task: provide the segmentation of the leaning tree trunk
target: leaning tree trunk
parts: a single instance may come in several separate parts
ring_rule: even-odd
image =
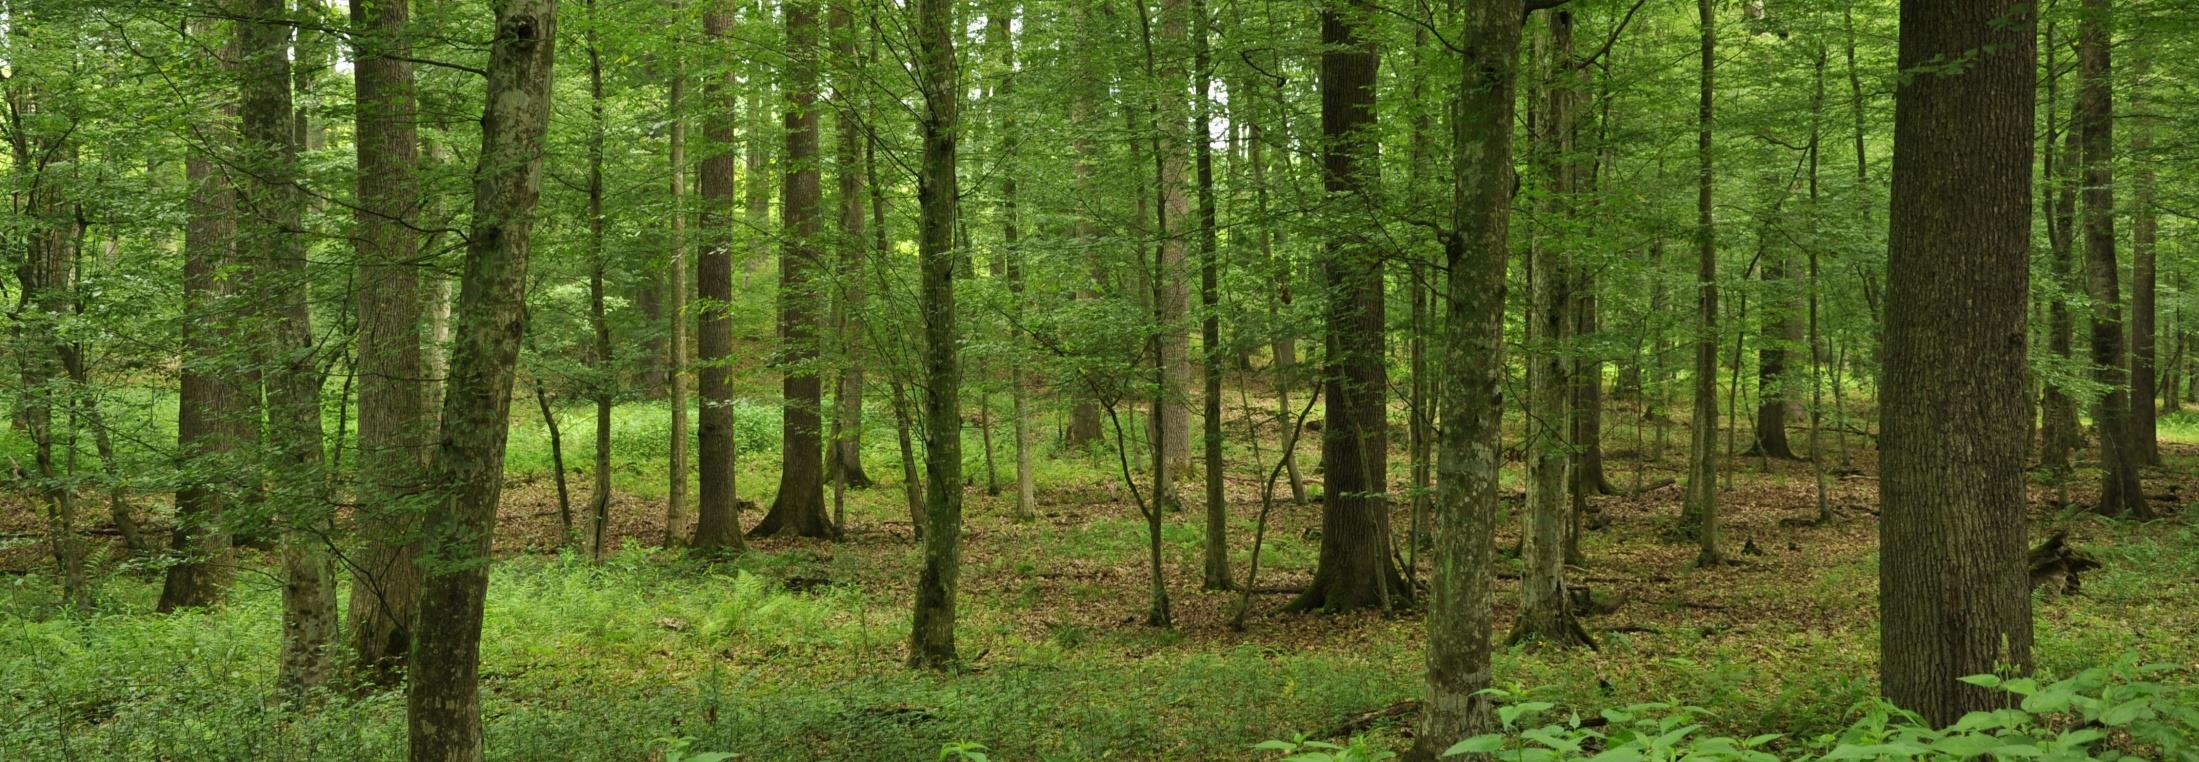
[[[1393,609],[1407,604],[1413,596],[1394,563],[1388,514],[1387,435],[1383,252],[1345,223],[1325,245],[1323,274],[1328,293],[1324,386],[1326,425],[1323,431],[1322,462],[1326,475],[1321,542],[1315,575],[1307,590],[1289,604],[1289,609],[1337,612],[1362,608]],[[1374,41],[1361,26],[1373,13],[1370,0],[1352,0],[1348,9],[1325,8],[1319,17],[1325,50],[1321,57],[1324,189],[1343,207],[1356,208],[1378,191],[1379,169],[1375,155],[1377,55]]]
[[[955,293],[955,229],[957,194],[957,123],[962,95],[953,42],[955,37],[953,0],[915,0],[917,75],[924,106],[920,119],[923,148],[918,176],[920,299],[924,337],[925,392],[923,398],[926,480],[922,565],[916,586],[909,661],[913,667],[949,669],[958,662],[955,644],[955,611],[959,572],[962,513],[962,478],[960,390],[961,375]]]
[[[730,67],[705,85],[705,100],[709,105],[703,131],[710,151],[698,165],[700,206],[698,227],[702,230],[703,247],[697,261],[697,312],[698,486],[697,519],[692,549],[706,555],[741,551],[745,545],[739,525],[735,477],[735,451],[730,370],[732,338],[728,307],[732,294],[733,202],[734,194],[737,81]],[[729,10],[718,6],[703,14],[704,35],[712,49],[727,45],[734,21]]]
[[[1457,742],[1492,727],[1490,688],[1494,537],[1499,494],[1501,389],[1505,373],[1504,348],[1505,273],[1509,257],[1514,91],[1524,6],[1514,2],[1477,2],[1466,6],[1454,125],[1452,235],[1446,242],[1445,261],[1449,272],[1445,319],[1436,343],[1441,361],[1438,479],[1432,522],[1434,549],[1427,618],[1426,694],[1409,759],[1430,761]]]
[[[2083,230],[2087,282],[2092,303],[2090,330],[2093,380],[2106,389],[2093,411],[2100,442],[2103,486],[2096,509],[2103,514],[2152,518],[2152,511],[2141,488],[2138,469],[2144,459],[2133,425],[2117,259],[2112,165],[2114,158],[2110,39],[2110,10],[2107,0],[2085,0],[2078,44],[2081,79],[2078,128],[2081,133]]]
[[[425,567],[418,630],[413,643],[408,691],[409,758],[415,762],[477,762],[484,756],[478,680],[480,636],[496,511],[501,492],[510,397],[525,317],[524,290],[533,215],[539,193],[554,60],[555,0],[500,0],[495,5],[495,36],[487,68],[481,147],[473,178],[473,215],[466,248],[441,425],[442,436],[427,476],[442,491],[426,522],[427,554],[445,562]]]
[[[2033,642],[2025,544],[2026,325],[2036,21],[2028,5],[2011,0],[1905,1],[1901,10],[1900,69],[1913,72],[1960,55],[1970,62],[1959,70],[1907,78],[1897,90],[1889,254],[1881,461],[1881,683],[1886,697],[1939,727],[1971,711],[2007,706],[2011,695],[1960,680],[1973,674],[2029,670]]]
[[[363,546],[352,569],[350,644],[361,676],[378,685],[395,685],[402,670],[416,608],[419,576],[415,561],[421,472],[428,452],[421,326],[423,315],[417,271],[418,241],[411,218],[418,200],[416,116],[406,0],[352,0],[350,8],[358,49],[354,68],[358,177],[356,220],[359,381],[357,528]]]
[[[784,81],[786,160],[782,176],[782,231],[779,303],[780,354],[783,397],[782,466],[778,490],[768,513],[750,532],[755,536],[786,534],[807,537],[833,537],[837,532],[824,503],[822,391],[819,369],[819,273],[824,267],[821,245],[822,186],[819,166],[820,118],[815,104],[818,90],[819,26],[815,2],[798,0],[783,4],[789,56]]]

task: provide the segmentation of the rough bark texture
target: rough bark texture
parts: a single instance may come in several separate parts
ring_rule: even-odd
[[[303,204],[295,184],[299,136],[292,112],[290,38],[286,4],[280,0],[255,0],[245,12],[256,21],[238,23],[243,60],[240,70],[240,149],[252,179],[243,184],[239,246],[253,264],[252,285],[260,309],[257,340],[266,354],[265,376],[268,423],[269,514],[282,530],[282,639],[277,683],[292,695],[325,682],[331,671],[337,624],[335,568],[327,545],[332,518],[322,467],[322,429],[319,368],[310,320],[304,239],[299,227]]]
[[[1793,404],[1789,386],[1792,378],[1789,366],[1790,350],[1803,346],[1803,324],[1796,319],[1795,286],[1790,257],[1783,251],[1767,251],[1761,278],[1765,287],[1765,319],[1759,344],[1758,402],[1752,441],[1747,454],[1768,458],[1797,459],[1787,435],[1788,420]]]
[[[1182,56],[1174,51],[1188,39],[1188,13],[1185,0],[1160,0],[1158,38],[1152,44],[1170,47],[1150,61],[1159,99],[1156,103],[1159,219],[1156,281],[1153,285],[1155,317],[1161,330],[1158,355],[1164,381],[1160,394],[1167,409],[1153,414],[1160,428],[1156,440],[1167,458],[1167,472],[1179,476],[1190,472],[1188,392],[1193,374],[1189,350],[1189,282],[1185,228],[1191,217],[1187,180],[1192,127],[1184,93],[1189,81]],[[1172,492],[1172,485],[1156,485],[1155,493]],[[1197,124],[1200,135],[1207,128]]]
[[[845,1],[832,4],[828,22],[838,63],[835,111],[835,165],[839,232],[834,244],[836,253],[833,321],[837,358],[833,416],[825,465],[826,477],[843,486],[861,489],[873,485],[861,461],[862,408],[866,376],[861,351],[868,324],[865,314],[868,295],[864,280],[870,242],[866,229],[868,190],[865,186],[865,129],[854,95],[861,86],[856,68],[862,63],[856,52],[857,33],[852,9]]]
[[[1888,698],[1939,726],[1967,712],[2007,705],[2008,693],[1958,682],[1961,676],[2030,667],[2032,637],[2025,540],[2026,326],[2035,46],[2030,6],[2012,0],[1904,1],[1898,57],[1905,76],[1896,98],[1883,402],[1880,498],[1881,689]],[[1959,71],[1918,71],[1956,56],[1975,56]]]
[[[419,245],[410,220],[418,201],[416,115],[410,47],[406,39],[407,0],[351,0],[350,11],[359,50],[354,68],[358,165],[356,223],[358,318],[358,461],[356,526],[362,546],[352,569],[350,642],[361,676],[377,684],[394,685],[408,648],[420,577],[415,563],[421,471],[430,448],[421,346],[422,310],[415,258]]]
[[[2074,320],[2069,302],[2073,294],[2071,284],[2075,277],[2075,203],[2080,137],[2073,118],[2067,126],[2057,128],[2053,119],[2059,112],[2060,71],[2056,59],[2062,46],[2051,23],[2046,33],[2047,70],[2054,73],[2047,81],[2047,140],[2042,146],[2044,186],[2040,205],[2048,210],[2046,220],[2054,279],[2048,286],[2047,350],[2066,365],[2074,361]],[[2054,473],[2058,482],[2065,482],[2073,451],[2082,445],[2082,435],[2075,398],[2058,384],[2047,383],[2041,394],[2041,465]],[[2058,132],[2063,141],[2058,151],[2053,139]]]
[[[2105,514],[2150,518],[2153,514],[2141,489],[2138,469],[2144,459],[2134,430],[2116,248],[2113,172],[2114,153],[2111,54],[2111,10],[2107,0],[2085,0],[2078,43],[2081,80],[2077,122],[2082,150],[2082,221],[2087,284],[2092,303],[2090,327],[2093,380],[2107,389],[2095,405],[2093,417],[2100,441],[2102,484],[2097,510]]]
[[[704,86],[708,107],[704,130],[709,153],[700,160],[698,184],[701,208],[697,225],[702,229],[702,249],[697,264],[697,312],[698,484],[697,522],[692,547],[698,553],[713,554],[742,550],[745,544],[739,527],[734,466],[735,454],[729,373],[732,339],[728,308],[732,293],[733,247],[732,209],[734,193],[737,84],[730,66]],[[712,48],[724,46],[733,26],[731,12],[714,7],[703,15],[704,33]]]
[[[2136,452],[2143,465],[2161,465],[2157,434],[2157,307],[2156,303],[2158,219],[2155,203],[2157,181],[2150,154],[2153,143],[2149,105],[2141,98],[2151,61],[2141,48],[2132,62],[2129,94],[2131,137],[2128,144],[2133,155],[2131,233],[2132,266],[2130,396]]]
[[[922,566],[916,586],[909,659],[912,666],[942,670],[956,665],[955,614],[959,570],[962,496],[959,330],[956,317],[955,280],[958,261],[955,249],[957,134],[961,89],[954,48],[956,28],[953,0],[915,0],[918,81],[924,103],[919,119],[923,142],[922,161],[918,175],[920,299],[924,338],[925,392],[923,396],[926,484]]]
[[[1339,226],[1323,252],[1323,275],[1327,292],[1324,385],[1326,423],[1321,441],[1325,483],[1321,545],[1315,575],[1306,592],[1291,602],[1290,609],[1336,612],[1361,608],[1391,609],[1409,603],[1411,594],[1393,561],[1388,513],[1387,442],[1383,253],[1349,226]],[[1325,51],[1320,60],[1324,189],[1344,208],[1358,208],[1378,190],[1379,170],[1375,154],[1377,54],[1374,42],[1358,26],[1374,15],[1367,0],[1354,0],[1347,9],[1326,8],[1319,17]]]
[[[821,50],[817,7],[812,1],[783,4],[789,56],[784,81],[786,158],[782,179],[782,232],[779,299],[780,364],[782,372],[782,466],[778,491],[769,511],[750,533],[756,536],[787,534],[808,537],[833,537],[837,532],[824,503],[822,388],[819,370],[819,310],[824,264],[822,249],[822,190],[819,164],[820,119],[817,107],[818,60]]]
[[[1697,165],[1698,179],[1696,246],[1698,261],[1696,358],[1693,379],[1693,413],[1691,421],[1691,442],[1685,501],[1680,526],[1682,533],[1699,544],[1698,566],[1722,562],[1719,542],[1716,432],[1718,428],[1717,389],[1718,289],[1716,279],[1716,247],[1712,196],[1714,168],[1712,142],[1716,37],[1713,0],[1698,0],[1701,41],[1700,52]]]
[[[250,407],[241,377],[222,360],[235,341],[232,308],[227,302],[235,295],[235,279],[223,275],[234,267],[235,197],[226,173],[219,169],[211,154],[225,146],[234,114],[218,108],[205,113],[204,140],[187,152],[183,278],[182,358],[178,418],[178,465],[192,476],[176,492],[176,517],[170,547],[177,560],[166,573],[157,611],[209,605],[219,600],[232,578],[231,542],[222,512],[239,489],[231,463]],[[190,33],[197,38],[214,37],[214,20],[202,18],[191,21]],[[221,50],[226,61],[236,58],[236,40],[232,34],[222,44],[203,43],[207,48]]]
[[[520,339],[524,332],[524,290],[533,215],[539,190],[550,104],[556,11],[556,0],[500,0],[495,5],[495,33],[487,69],[482,145],[473,175],[473,213],[463,267],[439,445],[427,474],[440,502],[427,516],[419,624],[413,644],[408,691],[409,758],[414,762],[478,762],[483,754],[478,678],[480,636],[496,510],[501,492],[509,406]]]
[[[1438,348],[1441,372],[1437,492],[1432,521],[1434,549],[1427,618],[1426,693],[1410,759],[1431,761],[1455,743],[1492,727],[1491,700],[1483,691],[1490,686],[1494,540],[1501,460],[1499,437],[1504,359],[1505,272],[1508,262],[1514,92],[1524,7],[1516,2],[1480,2],[1467,5],[1460,42],[1463,49],[1454,124],[1452,237],[1446,243],[1445,257],[1450,276]]]

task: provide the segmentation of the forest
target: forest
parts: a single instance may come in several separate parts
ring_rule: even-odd
[[[0,0],[0,262],[0,758],[12,760],[1292,760],[2199,760],[2199,176],[2199,6],[2187,0]]]

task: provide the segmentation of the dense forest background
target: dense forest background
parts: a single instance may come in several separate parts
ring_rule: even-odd
[[[942,0],[4,0],[0,15],[6,153],[0,459],[0,748],[9,758],[1012,759],[1447,756],[1628,759],[2191,758],[2199,746],[2199,534],[2187,512],[2199,465],[2199,8],[2178,0]]]

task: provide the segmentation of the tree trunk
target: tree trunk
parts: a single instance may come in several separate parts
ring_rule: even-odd
[[[915,593],[909,660],[912,667],[947,670],[959,662],[955,647],[955,611],[959,572],[962,501],[959,333],[955,297],[958,114],[962,90],[953,46],[957,32],[953,0],[915,0],[917,75],[924,106],[919,118],[923,142],[922,161],[918,175],[920,299],[924,337],[925,393],[923,397],[926,479],[923,561]]]
[[[157,610],[162,612],[217,603],[233,578],[230,535],[222,517],[230,496],[239,492],[233,459],[250,408],[240,374],[229,368],[224,356],[238,343],[235,318],[227,304],[236,291],[235,280],[224,274],[234,267],[235,197],[225,171],[219,170],[213,156],[226,142],[234,113],[225,107],[203,111],[210,145],[195,145],[187,152],[181,341],[183,349],[178,414],[178,465],[181,472],[196,475],[179,486],[175,495],[176,515],[170,546],[178,560],[167,569]],[[203,39],[202,48],[219,50],[220,67],[238,56],[234,34],[215,44],[214,19],[192,19],[189,34]]]
[[[1788,362],[1792,349],[1803,346],[1802,323],[1797,321],[1792,297],[1794,276],[1788,256],[1782,252],[1766,251],[1762,272],[1765,318],[1759,343],[1758,402],[1752,442],[1747,454],[1764,458],[1797,459],[1787,435],[1787,424],[1793,401],[1789,392],[1792,375]]]
[[[413,644],[408,691],[409,758],[415,762],[478,762],[484,755],[478,689],[479,647],[491,543],[502,485],[508,414],[514,373],[525,320],[524,291],[532,221],[540,186],[544,140],[549,117],[555,33],[555,0],[500,0],[495,5],[495,34],[486,71],[482,142],[473,176],[473,212],[464,262],[448,384],[441,417],[442,437],[427,476],[442,492],[426,523],[427,556],[444,562],[425,566],[418,629]]]
[[[598,21],[596,0],[582,0],[588,21],[583,37],[589,77],[590,132],[588,142],[588,242],[590,258],[589,291],[589,318],[594,344],[587,358],[593,372],[589,384],[595,410],[591,503],[589,507],[587,547],[591,558],[600,562],[606,550],[609,509],[613,484],[611,431],[613,407],[618,381],[610,329],[605,314],[607,255],[605,249],[604,182],[603,171],[605,131],[603,75],[597,30]]]
[[[703,130],[710,153],[702,158],[698,169],[701,209],[698,220],[704,244],[697,262],[697,307],[698,489],[697,520],[692,550],[707,555],[741,551],[745,546],[739,525],[735,475],[735,451],[730,373],[732,338],[728,310],[732,294],[733,248],[735,239],[731,216],[734,194],[737,81],[729,67],[705,85],[706,117]],[[704,34],[712,50],[727,45],[734,21],[729,10],[716,6],[703,15]]]
[[[1182,99],[1173,95],[1183,92],[1188,81],[1181,58],[1173,54],[1156,57],[1148,50],[1148,69],[1161,93],[1154,105],[1158,172],[1157,214],[1160,221],[1153,286],[1155,318],[1160,332],[1157,360],[1163,372],[1160,397],[1166,410],[1154,410],[1154,424],[1160,428],[1154,440],[1166,456],[1169,473],[1177,475],[1190,473],[1188,388],[1193,374],[1189,351],[1189,285],[1184,228],[1191,215],[1187,189],[1188,150],[1193,131]],[[1147,44],[1177,46],[1188,40],[1186,0],[1160,0],[1158,39]],[[1173,485],[1156,485],[1156,494],[1173,491]],[[1197,132],[1203,136],[1206,126],[1199,124]]]
[[[418,200],[416,116],[410,46],[406,34],[408,0],[351,0],[350,11],[358,48],[354,70],[358,176],[356,220],[359,381],[357,528],[363,547],[352,570],[350,641],[360,676],[377,685],[395,685],[400,675],[415,613],[419,579],[415,558],[422,484],[418,480],[428,455],[421,326],[423,316],[417,270],[418,242],[410,220]]]
[[[1198,213],[1202,319],[1201,342],[1204,375],[1203,404],[1203,465],[1205,515],[1203,589],[1226,590],[1233,588],[1228,542],[1228,512],[1224,490],[1222,379],[1226,350],[1220,335],[1220,272],[1213,148],[1206,126],[1213,122],[1211,32],[1206,0],[1191,0],[1195,78],[1194,144]]]
[[[2060,69],[2056,60],[2063,45],[2057,37],[2055,25],[2050,23],[2046,32],[2047,85],[2046,90],[2047,139],[2041,147],[2044,187],[2041,195],[2052,258],[2053,281],[2049,284],[2047,342],[2049,352],[2066,367],[2074,367],[2074,321],[2069,303],[2075,274],[2075,208],[2080,139],[2074,117],[2066,128],[2058,127]],[[2053,474],[2057,483],[2066,483],[2072,452],[2083,443],[2075,398],[2056,383],[2045,384],[2041,399],[2041,465]],[[2054,143],[2057,133],[2063,140],[2059,151]]]
[[[1885,696],[1936,726],[1952,722],[1967,712],[2009,705],[2008,693],[1960,682],[1963,676],[2004,670],[2029,671],[2032,636],[2025,539],[2026,322],[2036,22],[2029,6],[2008,0],[1905,1],[1901,10],[1900,69],[1913,72],[1960,55],[1970,59],[1963,69],[1908,78],[1897,91],[1889,256],[1881,456],[1881,682]]]
[[[244,208],[249,210],[240,223],[240,250],[257,252],[251,286],[260,297],[260,346],[265,347],[269,452],[265,465],[271,478],[270,513],[282,530],[282,635],[278,684],[294,698],[325,681],[331,671],[337,624],[335,567],[328,546],[333,517],[322,470],[320,376],[310,318],[305,243],[300,228],[302,201],[296,187],[299,144],[292,108],[289,16],[282,0],[256,0],[245,12],[253,20],[238,25],[244,58],[240,79],[241,147],[253,181],[244,184]]]
[[[1502,454],[1499,447],[1504,341],[1505,273],[1509,258],[1512,151],[1516,71],[1524,8],[1521,2],[1479,2],[1466,5],[1454,126],[1452,232],[1444,251],[1449,276],[1445,320],[1437,343],[1441,364],[1438,475],[1433,520],[1434,549],[1427,624],[1426,695],[1409,760],[1432,760],[1455,743],[1492,727],[1490,688],[1494,542]]]
[[[2147,109],[2151,104],[2142,99],[2151,62],[2142,48],[2134,51],[2129,88],[2129,121],[2132,132],[2129,147],[2133,155],[2133,207],[2131,211],[2132,295],[2130,394],[2137,457],[2143,465],[2161,466],[2157,432],[2156,302],[2158,217],[2155,207],[2156,177],[2152,161],[2153,133]]]
[[[861,435],[865,373],[860,354],[868,324],[865,314],[868,293],[863,281],[868,246],[866,201],[865,131],[856,96],[861,87],[859,72],[866,59],[857,55],[856,45],[858,34],[852,9],[846,1],[832,3],[828,19],[835,60],[835,157],[839,235],[834,244],[836,249],[833,327],[836,353],[834,407],[824,468],[827,477],[844,488],[867,488],[874,484],[862,465]]]
[[[1714,174],[1712,138],[1714,96],[1715,24],[1713,0],[1697,0],[1701,39],[1697,145],[1698,170],[1696,243],[1698,260],[1697,281],[1698,308],[1690,462],[1680,531],[1699,544],[1698,566],[1708,566],[1724,562],[1719,545],[1716,433],[1718,428],[1717,387],[1718,289],[1716,279],[1716,248],[1712,194]]]
[[[2097,510],[2102,514],[2151,518],[2153,514],[2140,485],[2138,469],[2143,460],[2133,422],[2116,250],[2115,211],[2112,166],[2114,154],[2110,40],[2111,12],[2107,0],[2085,0],[2078,43],[2081,80],[2078,124],[2081,145],[2083,225],[2086,277],[2092,304],[2090,330],[2093,380],[2107,390],[2095,406],[2093,418],[2099,435],[2103,483]]]
[[[666,310],[669,318],[665,379],[670,417],[667,496],[663,548],[684,547],[691,522],[688,487],[690,458],[688,362],[688,315],[689,259],[686,234],[686,153],[687,123],[685,118],[686,66],[683,49],[674,49],[668,96],[669,128],[668,169],[671,210],[669,223],[670,255]]]
[[[788,534],[805,537],[833,537],[837,533],[824,504],[822,389],[818,370],[820,274],[825,265],[822,250],[822,189],[819,165],[820,121],[817,107],[820,43],[816,3],[796,0],[782,4],[789,55],[784,82],[786,159],[782,174],[782,232],[779,302],[780,362],[782,372],[782,466],[778,490],[768,514],[750,531],[753,536]]]
[[[1325,245],[1323,275],[1329,296],[1326,307],[1325,410],[1322,451],[1326,482],[1323,503],[1322,537],[1316,571],[1307,591],[1289,604],[1292,610],[1338,612],[1361,608],[1395,609],[1410,602],[1412,594],[1394,564],[1388,514],[1387,439],[1383,256],[1376,244],[1343,225]],[[1325,51],[1321,57],[1324,189],[1343,206],[1355,206],[1379,192],[1379,167],[1375,155],[1377,56],[1375,43],[1359,25],[1374,14],[1369,0],[1352,0],[1348,9],[1325,8],[1319,16]]]

